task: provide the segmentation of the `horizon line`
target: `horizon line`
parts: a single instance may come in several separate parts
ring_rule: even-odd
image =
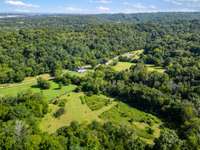
[[[42,14],[46,15],[50,14],[49,15],[53,14],[62,15],[110,15],[125,14],[149,14],[164,13],[200,13],[200,11],[158,11],[156,12],[139,12],[127,13],[123,12],[113,13],[68,13],[62,12],[64,13],[60,12],[61,13],[57,12],[0,12],[0,14]]]

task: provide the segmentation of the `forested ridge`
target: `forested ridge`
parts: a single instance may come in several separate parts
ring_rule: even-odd
[[[77,15],[55,14],[1,14],[0,12],[0,16],[5,17],[0,20],[0,26],[3,28],[27,28],[34,27],[32,28],[45,27],[54,27],[77,26],[81,26],[94,24],[115,23],[146,23],[150,22],[155,23],[155,22],[162,23],[185,21],[199,20],[200,19],[199,14],[199,12],[188,13],[180,12],[172,12],[170,13],[161,12],[157,13],[150,13],[128,14],[110,14],[88,15]],[[7,15],[14,16],[12,19],[6,17]]]
[[[71,69],[88,64],[94,66],[100,63],[104,63],[108,59],[125,52],[136,49],[151,48],[161,47],[165,53],[174,53],[173,55],[184,53],[198,54],[199,45],[198,47],[199,39],[199,20],[194,21],[186,21],[172,22],[167,24],[163,23],[126,24],[122,23],[118,24],[107,23],[102,25],[96,24],[80,27],[52,28],[54,27],[44,28],[35,28],[14,30],[1,30],[0,38],[2,42],[0,43],[1,55],[1,70],[0,81],[1,83],[22,81],[25,76],[36,75],[48,72],[53,72],[55,66],[60,65],[64,68]],[[150,59],[145,61],[151,61]]]
[[[41,93],[34,93],[31,91],[23,92],[14,97],[7,96],[0,98],[0,149],[83,149],[120,149],[175,150],[200,150],[200,144],[200,39],[200,17],[199,13],[160,13],[156,14],[138,14],[98,15],[78,16],[69,15],[69,16],[60,15],[56,17],[47,15],[7,19],[0,19],[0,83],[13,83],[23,81],[25,77],[29,77],[39,75],[45,73],[49,73],[55,78],[54,80],[60,87],[71,84],[76,86],[75,92],[83,92],[88,96],[101,94],[118,99],[122,102],[130,106],[151,114],[158,116],[162,121],[160,136],[154,140],[154,144],[150,145],[138,137],[134,129],[124,126],[119,126],[111,122],[100,123],[96,121],[89,124],[81,124],[77,122],[72,122],[70,126],[62,127],[52,134],[42,132],[38,125],[41,120],[48,112],[49,102],[45,100]],[[111,66],[105,64],[112,58],[131,51],[141,49],[145,50],[138,59],[133,59],[123,56],[119,57],[120,61],[128,62],[134,64],[128,69],[116,72]],[[86,76],[75,76],[68,73],[61,73],[63,69],[73,70],[86,65],[91,65],[93,69],[91,73]],[[164,72],[149,71],[147,65],[153,65],[162,68]],[[50,88],[48,83],[40,79],[37,86]],[[64,114],[64,109],[59,109],[57,116]],[[154,132],[149,129],[149,133]]]

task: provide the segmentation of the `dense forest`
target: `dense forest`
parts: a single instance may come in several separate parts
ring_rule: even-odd
[[[156,138],[153,145],[148,145],[144,141],[137,137],[135,131],[126,127],[117,125],[110,122],[102,123],[95,121],[89,124],[81,124],[77,122],[71,122],[70,126],[62,127],[52,134],[42,132],[38,127],[38,123],[44,115],[48,113],[48,103],[41,93],[34,93],[30,91],[19,93],[16,97],[6,96],[0,98],[0,149],[14,149],[18,150],[25,149],[52,149],[69,149],[73,150],[78,149],[95,149],[156,150],[200,150],[200,144],[200,45],[200,13],[157,13],[153,14],[130,14],[74,16],[56,15],[58,16],[44,15],[29,16],[16,18],[6,18],[0,19],[0,84],[22,82],[26,77],[30,77],[46,73],[50,73],[59,85],[73,84],[77,86],[75,92],[84,92],[88,95],[99,94],[103,94],[110,97],[116,98],[132,107],[157,116],[162,119],[164,123],[161,128],[160,138]],[[120,58],[120,60],[135,63],[131,68],[123,71],[117,72],[105,64],[109,59],[127,52],[144,48],[144,52],[138,60],[130,60],[127,58]],[[61,73],[63,69],[73,70],[86,65],[91,65],[93,69],[92,73],[84,77],[73,76],[67,73],[63,74]],[[158,66],[164,69],[164,73],[156,72],[149,72],[146,64]],[[46,83],[40,79],[41,85]]]

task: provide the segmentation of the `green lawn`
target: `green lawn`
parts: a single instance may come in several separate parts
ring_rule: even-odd
[[[117,65],[111,67],[114,69],[114,70],[119,72],[122,71],[129,69],[131,66],[136,65],[136,63],[124,62],[118,62]],[[164,73],[165,71],[162,67],[158,67],[154,65],[146,64],[144,65],[146,66],[148,71],[150,72],[154,72],[155,71],[160,73]]]
[[[111,98],[101,95],[95,95],[88,97],[86,97],[84,93],[75,93],[71,92],[71,93],[65,95],[59,98],[62,100],[65,99],[66,104],[64,105],[65,113],[58,118],[55,118],[53,115],[60,107],[54,104],[49,104],[49,112],[41,121],[39,125],[41,130],[44,132],[53,133],[58,129],[64,126],[68,126],[73,121],[78,121],[79,123],[83,123],[88,124],[95,120],[103,123],[104,122],[110,121],[116,124],[120,125],[124,125],[135,130],[137,136],[149,144],[153,144],[154,139],[160,136],[160,126],[162,122],[156,117],[129,106],[121,102],[112,101],[111,103],[103,105],[99,100],[104,99],[103,101]],[[91,106],[95,108],[95,110],[90,109]],[[149,133],[149,129],[153,131],[153,133]],[[83,96],[87,98],[84,98],[85,101],[82,100]],[[98,105],[98,110],[96,107]],[[88,105],[92,105],[89,107]],[[86,102],[91,101],[93,102]]]
[[[37,77],[32,77],[34,78],[27,78],[21,83],[16,84],[2,85],[0,87],[0,96],[15,96],[19,93],[25,91],[30,90],[34,92],[42,92],[44,96],[47,100],[50,100],[56,97],[65,93],[65,92],[69,92],[73,91],[76,87],[75,85],[63,86],[62,89],[59,89],[59,85],[53,81],[51,80],[49,80],[51,87],[51,88],[46,90],[42,90],[38,88],[35,86],[37,83]],[[51,78],[47,75],[43,75],[41,76],[47,79],[49,79]]]
[[[149,72],[154,72],[155,71],[160,73],[164,73],[165,72],[164,68],[153,65],[146,64],[146,66]]]
[[[64,109],[65,109],[65,113],[61,116],[58,118],[56,118],[52,115],[60,108],[56,105],[50,104],[49,107],[50,107],[50,111],[41,121],[40,126],[41,130],[45,132],[52,133],[54,132],[61,127],[69,125],[73,121],[77,121],[81,123],[89,123],[95,120],[101,122],[103,121],[98,117],[104,112],[107,111],[113,107],[114,107],[116,103],[114,102],[111,104],[100,109],[96,111],[92,111],[87,105],[87,104],[82,102],[81,99],[81,97],[86,96],[82,93],[71,93],[61,97],[61,99],[65,98],[67,102],[66,103]]]
[[[114,66],[111,67],[114,69],[114,70],[119,72],[122,71],[129,69],[132,65],[136,65],[136,63],[124,62],[119,62]],[[120,56],[123,56],[128,57],[133,59],[131,60],[136,60],[140,58],[140,57],[144,52],[144,50],[137,50],[133,51],[126,53]],[[154,65],[145,64],[147,65],[146,66],[149,72],[151,72],[156,71],[160,73],[164,73],[165,71],[162,67],[158,67]],[[112,60],[111,58],[110,63]]]
[[[138,50],[130,52],[133,54],[134,58],[135,59],[139,59],[140,57],[144,52],[143,48],[142,50]]]
[[[121,102],[119,102],[118,105],[117,105],[108,111],[103,113],[100,117],[104,120],[106,121],[110,121],[116,124],[123,125],[133,128],[139,137],[140,137],[148,143],[151,144],[153,144],[153,140],[158,137],[159,137],[160,133],[160,131],[159,127],[161,123],[161,121],[156,117],[152,115],[151,115],[129,106],[128,105]],[[153,134],[148,133],[148,130],[151,129],[154,131]]]
[[[133,64],[134,63],[124,62],[119,62],[114,66],[111,67],[116,71],[120,71],[118,72],[123,71],[130,68]]]
[[[112,103],[113,99],[107,97],[103,95],[94,95],[90,96],[86,96],[85,95],[84,100],[88,106],[91,110],[98,110],[104,107],[105,106],[106,106]]]
[[[138,60],[144,52],[144,50],[135,50],[131,52],[124,55],[121,56],[133,57],[131,58],[134,60]]]

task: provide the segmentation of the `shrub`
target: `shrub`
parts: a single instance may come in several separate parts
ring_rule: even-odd
[[[85,104],[85,97],[81,96],[80,99],[82,104]]]
[[[153,134],[154,133],[154,129],[153,129],[149,127],[146,128],[148,129],[146,129],[148,134]]]
[[[74,92],[78,93],[82,91],[80,90],[82,90],[80,86],[79,86],[75,88]]]
[[[40,77],[37,79],[37,86],[42,89],[49,89],[50,87],[50,83],[46,80]]]
[[[67,99],[60,99],[58,105],[60,107],[65,107],[65,105],[67,101]]]
[[[64,114],[65,111],[64,108],[60,108],[53,114],[55,118],[57,118]]]

